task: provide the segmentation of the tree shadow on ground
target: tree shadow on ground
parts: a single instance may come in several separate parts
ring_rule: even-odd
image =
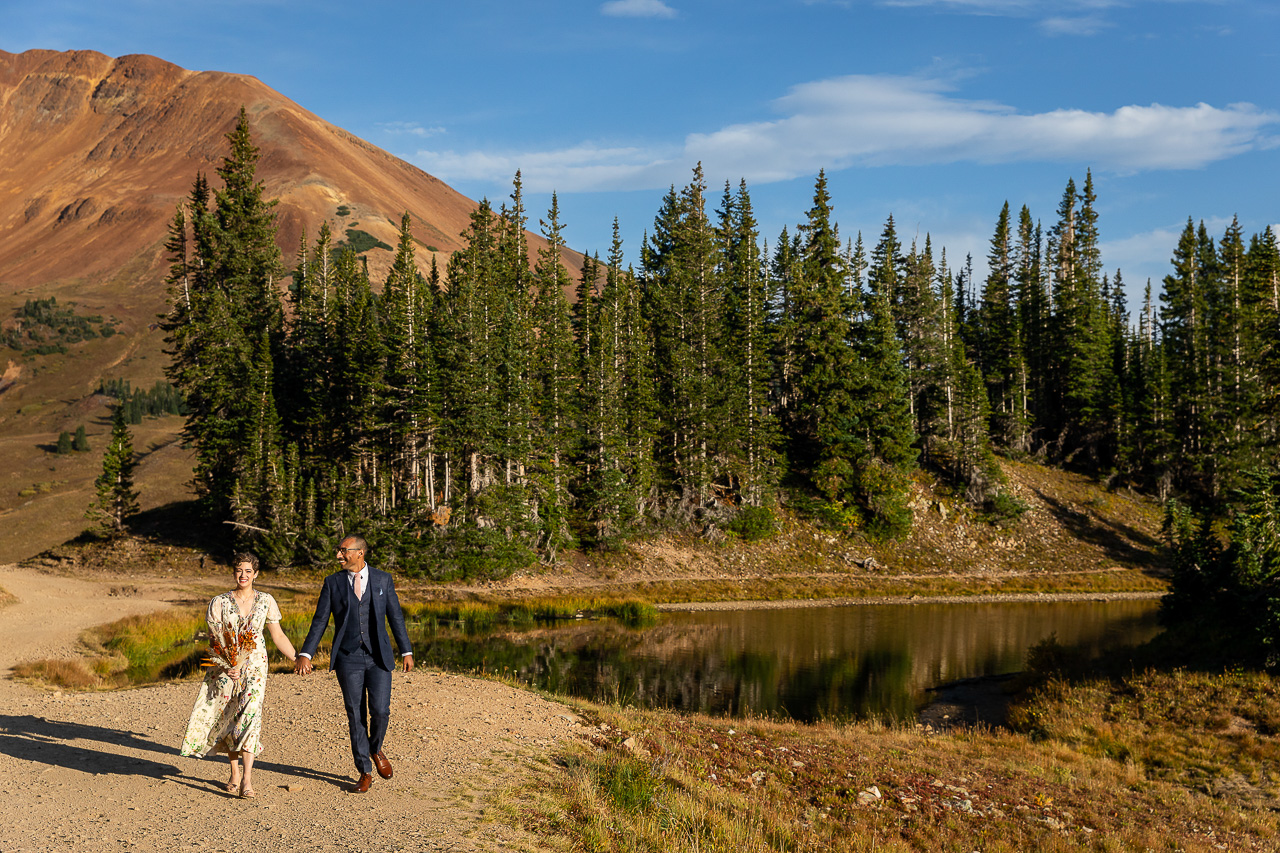
[[[130,518],[128,524],[131,531],[141,537],[162,545],[199,550],[214,554],[229,553],[232,547],[230,528],[208,521],[201,513],[195,499],[169,503],[143,511]]]
[[[1165,561],[1159,550],[1161,544],[1157,538],[1124,523],[1104,518],[1053,497],[1037,489],[1036,494],[1055,518],[1077,539],[1099,547],[1110,558],[1121,564],[1139,566],[1149,573],[1155,573],[1164,566]]]
[[[191,779],[174,764],[128,754],[119,749],[99,749],[93,745],[98,744],[179,758],[178,748],[150,740],[144,735],[135,732],[28,715],[0,715],[0,752],[35,763],[81,771],[93,775],[141,776],[151,778]],[[292,765],[259,760],[254,762],[254,769],[272,772],[285,776],[343,786],[351,781],[345,777]]]

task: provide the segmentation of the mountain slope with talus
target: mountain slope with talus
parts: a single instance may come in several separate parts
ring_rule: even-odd
[[[276,198],[280,240],[286,259],[292,259],[304,233],[314,236],[323,220],[331,220],[338,240],[352,226],[394,246],[401,213],[410,211],[422,259],[430,261],[428,247],[445,254],[454,250],[476,204],[432,176],[308,112],[253,77],[219,72],[193,72],[151,56],[108,57],[97,52],[32,50],[18,55],[0,51],[0,296],[25,291],[101,296],[127,312],[135,301],[150,314],[163,307],[164,237],[175,208],[186,196],[198,171],[217,186],[215,171],[227,152],[226,136],[244,105],[261,157],[257,173],[269,198]],[[368,258],[373,276],[390,261],[375,250]],[[133,299],[109,299],[112,290],[133,290]]]

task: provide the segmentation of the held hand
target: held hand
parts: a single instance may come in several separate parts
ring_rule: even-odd
[[[311,660],[309,657],[298,655],[295,660],[294,665],[294,672],[304,676],[312,672],[313,668]]]
[[[230,669],[226,670],[227,677],[234,681],[238,681],[241,671],[239,665]]]
[[[414,668],[414,660],[412,654],[403,656],[403,672],[408,673]]]

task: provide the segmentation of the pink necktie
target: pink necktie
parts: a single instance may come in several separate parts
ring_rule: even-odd
[[[353,590],[356,598],[359,600],[362,594],[362,586],[360,573],[356,573],[353,578]]]

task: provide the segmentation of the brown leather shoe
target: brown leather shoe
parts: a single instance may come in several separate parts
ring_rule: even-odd
[[[393,770],[391,764],[380,750],[372,756],[373,762],[380,776],[385,779],[390,779],[393,775]]]
[[[352,788],[352,792],[361,794],[366,793],[370,790],[373,780],[372,774],[368,773],[362,773],[356,785]]]

